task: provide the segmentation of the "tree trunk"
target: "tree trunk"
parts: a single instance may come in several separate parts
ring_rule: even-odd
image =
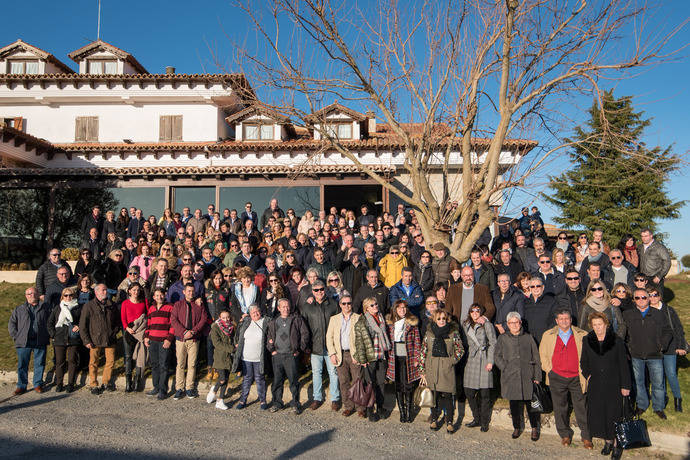
[[[56,199],[55,199],[58,187],[58,183],[54,183],[49,191],[48,202],[48,217],[46,229],[46,236],[45,243],[47,247],[45,248],[46,250],[52,248],[54,244],[55,221],[56,203]]]

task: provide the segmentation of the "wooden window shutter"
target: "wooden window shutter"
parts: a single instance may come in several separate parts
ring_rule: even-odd
[[[171,121],[169,116],[160,116],[159,131],[159,141],[165,142],[169,142],[171,139]]]
[[[87,131],[87,122],[86,117],[76,117],[75,124],[75,141],[79,142],[79,141],[83,142],[86,141]]]
[[[174,141],[182,141],[182,115],[177,115],[175,116],[170,116],[172,123],[171,133],[172,131],[171,140]]]
[[[18,130],[21,131],[23,131],[23,118],[21,117],[15,117],[13,123],[13,127]]]
[[[99,125],[99,121],[98,117],[88,117],[87,134],[87,141],[98,141]]]

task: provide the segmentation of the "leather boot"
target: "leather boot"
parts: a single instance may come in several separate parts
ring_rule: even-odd
[[[676,412],[682,412],[682,398],[674,398],[674,408]]]
[[[130,372],[128,373],[126,373],[125,377],[126,381],[125,392],[128,393],[132,392],[133,390],[132,377],[132,373]]]
[[[622,447],[621,447],[617,445],[613,447],[611,455],[611,459],[615,460],[619,460],[621,458],[623,451]]]
[[[143,369],[140,367],[136,367],[135,372],[135,374],[133,386],[136,392],[143,392],[144,388],[144,380]]]
[[[396,391],[396,397],[399,410],[400,414],[400,422],[402,423],[406,423],[407,419],[406,415],[405,400],[404,394],[402,392],[398,391],[397,393]]]
[[[412,423],[413,419],[414,396],[414,392],[413,391],[409,391],[405,393],[406,419],[407,424],[408,423]]]

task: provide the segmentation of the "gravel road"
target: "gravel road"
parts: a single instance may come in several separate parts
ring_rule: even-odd
[[[543,435],[539,442],[530,442],[528,431],[517,441],[510,439],[510,431],[493,428],[487,433],[464,427],[454,434],[448,435],[443,431],[431,432],[421,416],[412,424],[399,424],[396,413],[389,419],[374,424],[354,417],[347,418],[332,412],[325,405],[317,411],[306,410],[298,416],[287,410],[274,414],[260,410],[255,402],[242,411],[234,409],[237,393],[225,400],[234,405],[229,411],[220,411],[205,402],[205,390],[200,386],[201,398],[158,401],[140,394],[126,394],[121,391],[94,396],[84,388],[72,394],[49,392],[39,395],[33,392],[10,398],[15,385],[0,383],[0,458],[94,458],[105,459],[140,456],[148,458],[358,458],[432,459],[437,458],[604,458],[599,453],[602,444],[596,444],[593,452],[584,450],[580,443],[564,449],[556,437]],[[654,454],[646,451],[625,452],[624,458]]]

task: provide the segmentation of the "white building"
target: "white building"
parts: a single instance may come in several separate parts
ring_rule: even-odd
[[[300,214],[305,208],[320,209],[325,204],[357,208],[362,202],[377,203],[387,210],[397,201],[348,159],[326,150],[319,134],[322,125],[345,141],[362,162],[404,185],[409,182],[402,166],[401,143],[385,124],[377,124],[373,114],[365,115],[335,103],[310,116],[311,129],[294,126],[286,117],[251,103],[256,97],[243,74],[177,74],[169,67],[164,74],[150,74],[131,54],[99,40],[68,54],[78,67],[78,73],[48,53],[19,40],[0,50],[0,187],[46,187],[63,180],[86,187],[98,183],[112,188],[122,205],[141,207],[145,213],[160,215],[163,208],[201,207],[214,202],[217,208],[242,208],[247,198],[262,206],[275,196],[283,209],[293,207]],[[536,146],[534,141],[512,140],[506,143],[500,160],[503,172]],[[463,164],[458,151],[451,167],[459,172]],[[475,140],[478,152],[488,141]]]

